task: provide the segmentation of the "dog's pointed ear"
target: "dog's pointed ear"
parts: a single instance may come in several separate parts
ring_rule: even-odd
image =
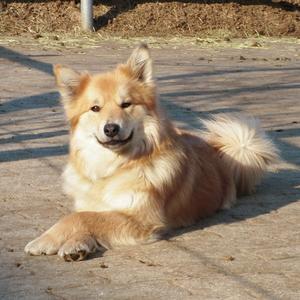
[[[78,91],[79,88],[84,78],[88,76],[88,74],[83,75],[78,72],[73,70],[70,68],[60,65],[56,65],[53,67],[53,71],[56,79],[56,83],[65,105],[69,103],[74,97]]]
[[[136,79],[146,84],[148,84],[152,83],[153,79],[152,74],[152,61],[150,56],[150,52],[148,47],[146,44],[142,44],[134,50],[129,58],[127,62],[127,64],[133,73]]]

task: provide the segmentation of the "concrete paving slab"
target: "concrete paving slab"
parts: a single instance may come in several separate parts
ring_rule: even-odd
[[[65,263],[56,256],[29,257],[22,250],[27,243],[71,210],[72,202],[62,193],[60,175],[66,162],[68,129],[55,87],[51,69],[54,63],[66,64],[80,70],[103,71],[126,59],[133,46],[125,43],[103,42],[91,49],[43,49],[37,46],[11,45],[1,44],[0,49],[0,208],[0,260],[0,299],[300,299],[300,204],[300,82],[300,45],[296,43],[273,43],[260,48],[215,47],[203,48],[193,45],[163,45],[152,50],[161,100],[169,114],[179,126],[197,131],[201,126],[200,120],[212,113],[241,111],[260,117],[263,126],[281,150],[284,162],[280,171],[267,177],[255,195],[242,198],[233,209],[220,213],[189,228],[175,232],[168,241],[161,241],[150,245],[110,250],[80,263]]]

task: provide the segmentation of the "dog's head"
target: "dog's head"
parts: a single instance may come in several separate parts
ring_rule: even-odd
[[[159,122],[155,86],[152,76],[152,63],[147,45],[142,45],[135,49],[126,63],[118,66],[113,72],[95,75],[90,75],[86,73],[79,73],[69,68],[58,65],[54,66],[54,71],[58,87],[61,94],[67,117],[70,122],[72,135],[79,134],[85,138],[85,141],[89,140],[101,147],[117,153],[141,153],[153,148],[154,144],[158,143],[159,135]]]

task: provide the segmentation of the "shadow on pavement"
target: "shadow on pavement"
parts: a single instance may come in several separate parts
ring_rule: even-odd
[[[30,148],[13,150],[1,151],[0,154],[0,162],[18,161],[19,160],[34,159],[44,157],[50,157],[55,156],[66,155],[68,152],[68,147],[67,145],[64,145],[60,146],[50,146],[46,147]]]
[[[18,98],[4,102],[1,107],[0,115],[6,113],[19,111],[24,110],[36,109],[45,108],[52,108],[58,105],[59,103],[59,94],[56,92],[49,92],[47,93],[39,94],[35,95]]]
[[[4,47],[0,46],[0,57],[20,64],[43,72],[51,75],[53,74],[52,69],[53,68],[51,64],[43,62],[33,59],[28,56],[12,50]]]

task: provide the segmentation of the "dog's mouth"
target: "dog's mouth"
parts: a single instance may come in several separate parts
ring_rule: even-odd
[[[130,134],[126,139],[120,140],[113,139],[109,141],[105,142],[100,141],[98,137],[95,134],[95,137],[98,143],[105,147],[111,148],[115,147],[119,147],[124,145],[128,143],[132,138],[134,133],[133,130],[132,130]]]

